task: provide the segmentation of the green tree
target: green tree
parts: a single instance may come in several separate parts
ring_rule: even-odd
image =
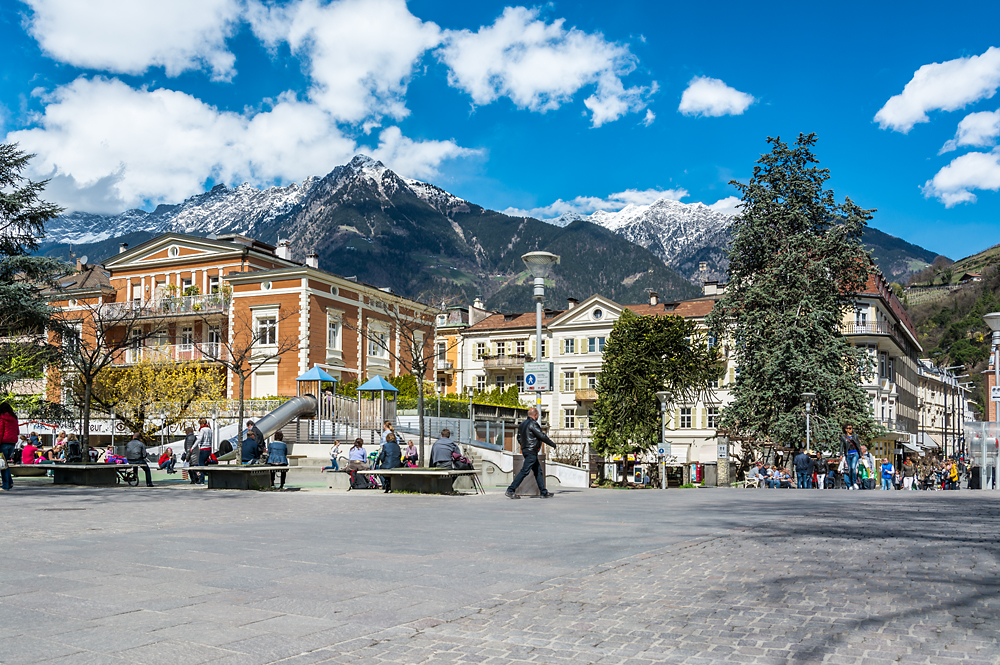
[[[729,340],[739,368],[731,404],[721,412],[721,427],[744,441],[744,464],[757,443],[797,444],[805,440],[804,392],[816,393],[812,420],[819,442],[836,443],[840,423],[851,422],[860,436],[868,439],[878,429],[871,416],[869,400],[858,379],[875,371],[865,350],[851,346],[838,330],[854,294],[863,289],[872,270],[872,261],[862,245],[862,233],[873,211],[861,209],[848,198],[838,205],[832,191],[824,189],[830,171],[820,168],[812,149],[816,142],[815,134],[801,135],[792,148],[776,138],[767,138],[773,150],[759,158],[749,183],[730,182],[742,192],[742,209],[734,221],[727,289],[708,318],[708,324],[718,338]]]
[[[660,408],[656,393],[665,390],[671,403],[688,402],[707,390],[710,382],[718,378],[721,371],[717,350],[709,348],[696,332],[695,323],[676,316],[637,316],[626,308],[613,327],[604,350],[604,360],[597,387],[597,399],[592,414],[594,421],[592,446],[597,453],[606,456],[639,454],[651,449],[658,443],[660,427]]]

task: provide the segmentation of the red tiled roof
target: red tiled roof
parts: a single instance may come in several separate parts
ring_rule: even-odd
[[[535,311],[525,313],[499,314],[491,315],[474,325],[467,328],[465,332],[487,330],[512,329],[522,328],[527,329],[534,329],[536,322]],[[542,325],[562,314],[565,310],[546,310]]]

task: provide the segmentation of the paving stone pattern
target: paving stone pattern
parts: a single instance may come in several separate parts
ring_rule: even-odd
[[[707,490],[562,492],[556,499],[509,501],[497,493],[476,497],[431,497],[360,492],[346,494],[213,492],[185,488],[146,490],[62,488],[26,483],[0,498],[0,663],[512,663],[859,663],[1000,663],[1000,499],[992,493]]]

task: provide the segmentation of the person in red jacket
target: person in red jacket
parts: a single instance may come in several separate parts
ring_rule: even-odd
[[[19,433],[19,425],[16,415],[8,402],[2,402],[0,406],[0,453],[8,463],[12,462]],[[2,480],[1,486],[3,491],[10,491],[12,487],[12,473],[6,466],[0,473]]]
[[[168,474],[175,473],[174,467],[176,463],[176,458],[173,453],[171,448],[167,448],[158,459],[158,469],[166,469]]]

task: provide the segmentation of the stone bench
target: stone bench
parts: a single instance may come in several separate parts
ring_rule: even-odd
[[[49,464],[38,465],[34,464],[26,465],[9,463],[8,467],[13,477],[45,477],[53,465]]]
[[[272,487],[271,474],[277,471],[288,471],[291,466],[249,465],[245,466],[229,465],[210,465],[202,466],[187,467],[187,470],[202,473],[206,477],[208,489],[264,490]]]
[[[360,470],[355,472],[366,475],[385,476],[392,478],[392,490],[436,494],[450,494],[455,492],[454,484],[456,479],[469,476],[474,478],[478,472],[474,470],[465,470],[422,468],[396,468],[394,469],[380,469]],[[328,489],[344,491],[350,490],[350,470],[330,471],[326,473]],[[473,488],[479,491],[474,481]]]
[[[12,475],[15,471],[36,471],[36,475],[42,476],[49,471],[53,471],[53,484],[58,485],[64,484],[71,485],[98,486],[117,485],[119,480],[118,471],[136,469],[141,465],[131,464],[116,464],[106,463],[84,464],[71,464],[59,462],[59,463],[35,465],[10,465]]]

